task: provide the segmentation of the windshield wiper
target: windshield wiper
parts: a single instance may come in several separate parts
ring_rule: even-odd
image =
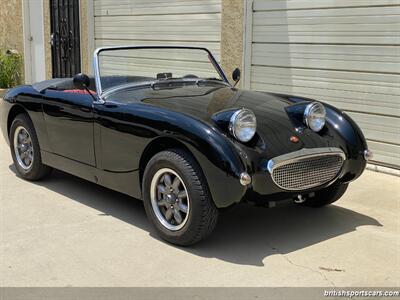
[[[154,81],[151,84],[151,88],[155,90],[162,89],[173,89],[179,87],[196,84],[196,85],[200,86],[210,84],[221,84],[226,85],[230,85],[221,79],[215,78],[171,78],[169,79],[165,79]]]
[[[169,79],[165,80],[161,80],[155,81],[151,83],[151,88],[155,90],[158,89],[174,89],[174,88],[188,85],[192,85],[196,84],[196,80],[190,79],[192,80],[182,79]]]
[[[207,78],[203,79],[198,79],[196,82],[196,84],[200,86],[201,85],[214,84],[218,84],[229,85],[229,84],[222,80],[217,78]]]

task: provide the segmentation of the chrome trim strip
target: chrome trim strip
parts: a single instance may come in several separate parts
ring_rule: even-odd
[[[273,158],[268,161],[267,168],[271,175],[273,170],[278,167],[284,165],[304,159],[322,156],[341,156],[343,160],[346,160],[346,155],[341,149],[333,147],[326,147],[322,148],[304,148],[300,150],[292,152]]]
[[[243,109],[239,109],[233,113],[230,119],[228,128],[229,130],[229,131],[233,137],[237,140],[238,140],[238,139],[235,132],[233,128],[234,128],[234,124],[236,121],[237,117],[242,110]]]

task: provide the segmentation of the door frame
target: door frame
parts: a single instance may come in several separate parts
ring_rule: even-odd
[[[30,23],[31,16],[31,12],[30,7],[31,1],[22,1],[23,29],[24,60],[24,79],[25,83],[33,83],[33,78],[32,74],[37,73],[39,80],[45,80],[46,76],[46,70],[45,66],[46,62],[45,57],[44,32],[44,11],[43,0],[37,0],[40,6],[40,14],[38,15],[35,14],[35,25],[38,26],[38,30],[39,34],[38,37],[42,42],[38,44],[40,52],[42,53],[39,57],[39,61],[33,62],[32,53],[32,40],[31,21]]]

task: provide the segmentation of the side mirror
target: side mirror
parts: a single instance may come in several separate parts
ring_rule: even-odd
[[[89,77],[85,74],[81,73],[77,74],[73,77],[73,83],[75,87],[81,89],[79,88],[85,87],[83,88],[88,88],[90,85],[90,81]]]
[[[94,94],[89,89],[90,83],[90,79],[86,74],[80,73],[78,74],[76,74],[73,78],[73,83],[74,87],[78,89],[82,89],[82,88],[87,91],[88,94],[92,97],[94,101],[98,101],[97,100]]]
[[[236,84],[240,81],[241,73],[240,69],[238,68],[236,68],[232,73],[232,78],[235,83],[234,86],[236,86]]]

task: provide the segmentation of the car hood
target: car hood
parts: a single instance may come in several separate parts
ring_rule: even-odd
[[[288,107],[294,105],[294,101],[282,95],[242,90],[220,85],[204,85],[204,86],[192,85],[170,89],[166,89],[154,90],[150,88],[143,89],[127,92],[122,92],[115,96],[115,100],[126,103],[139,101],[144,104],[151,105],[186,114],[216,127],[215,116],[224,111],[243,108],[247,108],[253,111],[257,119],[257,132],[261,139],[268,149],[271,155],[280,155],[280,154],[298,150],[305,146],[309,148],[327,146],[326,139],[306,128],[300,136],[298,130],[298,124],[287,112]],[[293,136],[299,136],[299,142],[293,143],[290,138]],[[131,99],[134,94],[135,99]]]

